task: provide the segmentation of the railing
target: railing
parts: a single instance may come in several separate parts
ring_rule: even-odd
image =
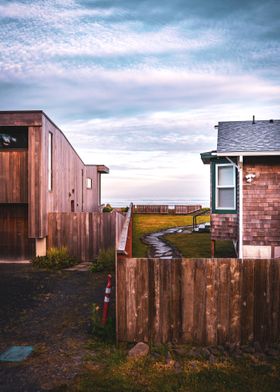
[[[133,208],[133,212],[136,214],[169,214],[173,215],[173,214],[177,215],[181,214],[184,215],[199,211],[202,207],[201,205],[135,205]]]
[[[133,208],[133,204],[131,203],[127,212],[120,236],[117,245],[117,255],[132,257],[132,222]]]

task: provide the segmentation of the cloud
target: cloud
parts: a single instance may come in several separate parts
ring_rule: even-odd
[[[2,110],[23,109],[43,109],[63,130],[86,162],[100,162],[111,166],[111,174],[104,177],[104,194],[111,197],[130,195],[149,196],[187,197],[209,195],[209,168],[201,163],[199,152],[216,148],[216,134],[213,127],[218,121],[249,119],[253,114],[262,119],[279,117],[280,76],[279,9],[277,1],[243,0],[212,1],[198,0],[145,0],[141,1],[121,0],[38,0],[0,1],[0,98]]]

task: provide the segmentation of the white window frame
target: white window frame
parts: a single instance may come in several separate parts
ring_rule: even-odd
[[[236,170],[234,165],[229,163],[230,164],[216,164],[215,177],[215,206],[216,210],[226,210],[232,211],[236,210]],[[219,199],[218,194],[218,190],[221,189],[233,189],[234,191],[234,207],[219,207],[218,204]],[[225,167],[225,166],[234,168],[233,169],[233,184],[224,186],[218,185],[218,171],[219,167]]]
[[[48,190],[50,193],[53,189],[53,134],[54,133],[50,132],[48,134]]]

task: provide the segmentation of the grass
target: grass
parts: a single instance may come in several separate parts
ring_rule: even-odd
[[[185,226],[192,225],[192,216],[188,215],[171,215],[149,214],[134,214],[133,219],[133,253],[134,257],[146,257],[148,248],[141,240],[144,235],[149,233],[158,231],[167,228],[181,226]],[[200,223],[209,222],[211,216],[201,216],[196,218],[199,225]]]
[[[127,358],[127,349],[125,345],[118,348],[113,345],[93,341],[87,348],[93,353],[86,358],[84,369],[84,373],[77,378],[72,386],[66,391],[85,392],[93,391],[100,392],[106,391],[119,392],[138,392],[142,391],[153,392],[161,391],[166,392],[270,392],[280,391],[280,361],[262,362],[257,362],[249,357],[243,357],[239,359],[223,358],[212,364],[205,359],[196,360],[184,357],[177,357],[171,350],[171,359],[167,362],[163,349],[153,350],[154,355],[150,355],[143,359],[132,360]]]
[[[180,233],[178,234],[169,234],[164,237],[167,241],[177,248],[184,257],[193,258],[211,258],[211,242],[210,233],[198,233],[184,234]],[[233,246],[232,241],[216,241],[215,257],[221,258],[224,257],[236,257],[235,251]]]

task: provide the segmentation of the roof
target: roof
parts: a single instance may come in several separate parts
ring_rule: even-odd
[[[255,121],[255,124],[251,121],[241,121],[219,122],[218,128],[217,154],[221,153],[246,152],[280,152],[280,120],[263,120],[261,121]]]

